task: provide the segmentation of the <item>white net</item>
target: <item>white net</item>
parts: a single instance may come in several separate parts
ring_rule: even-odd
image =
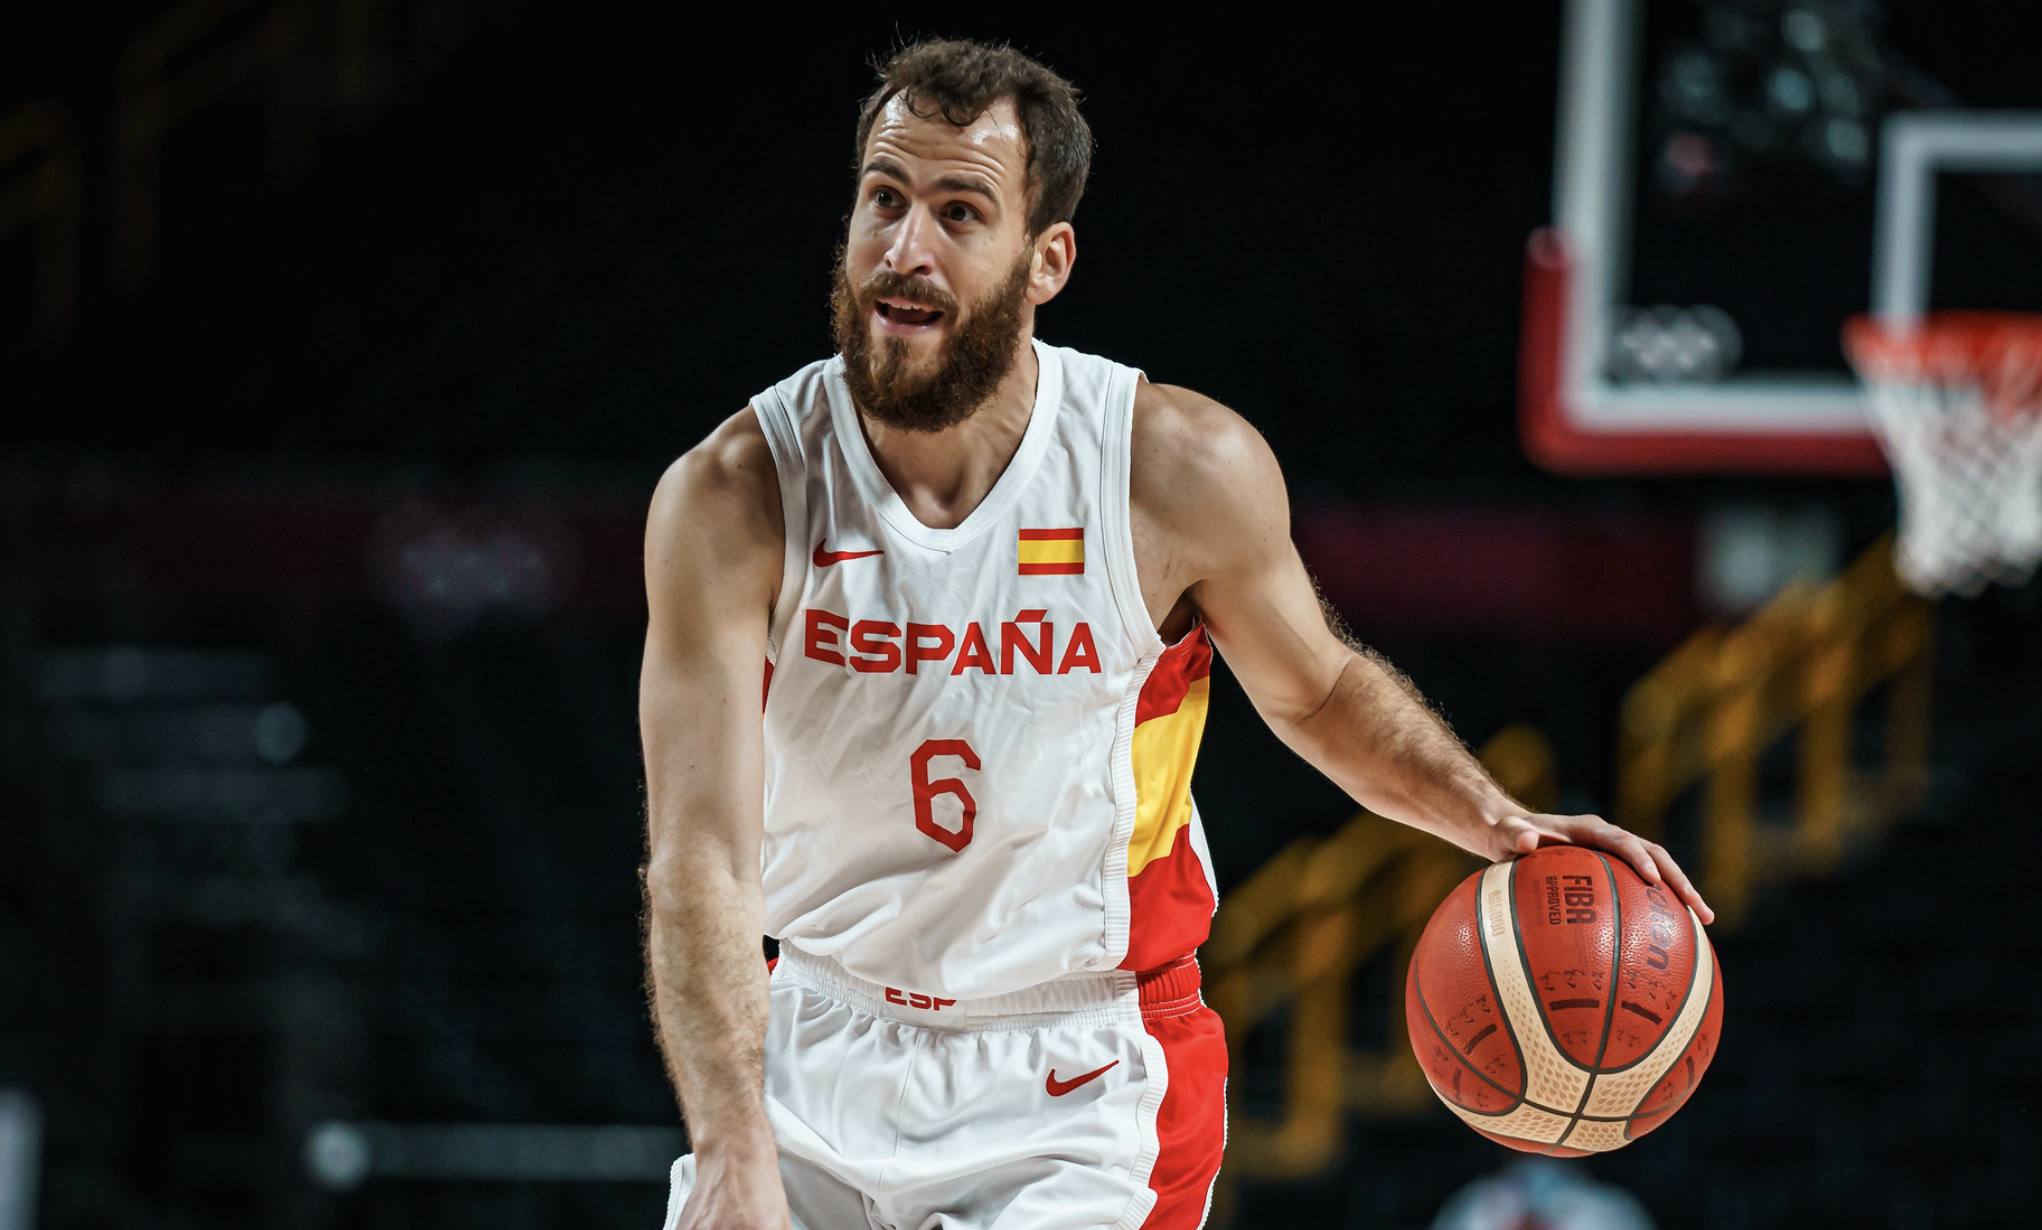
[[[2042,319],[2010,315],[1951,314],[1930,317],[1910,330],[1896,331],[1869,319],[1854,320],[1846,331],[1846,346],[1866,385],[1872,418],[1895,474],[1901,510],[1895,566],[1904,581],[1924,595],[1975,595],[1994,582],[2015,585],[2025,582],[2042,562]]]

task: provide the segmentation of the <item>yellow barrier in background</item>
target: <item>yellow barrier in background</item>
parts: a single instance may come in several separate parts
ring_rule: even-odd
[[[1704,789],[1698,848],[1703,886],[1724,931],[1743,921],[1756,885],[1795,874],[1825,874],[1857,837],[1869,838],[1918,798],[1926,780],[1935,608],[1905,591],[1891,570],[1891,540],[1881,540],[1827,586],[1789,588],[1738,628],[1700,630],[1633,686],[1622,705],[1614,821],[1658,839],[1670,804],[1692,786]],[[1436,1102],[1409,1048],[1404,1028],[1403,977],[1416,941],[1436,904],[1479,863],[1470,854],[1365,811],[1328,838],[1296,840],[1223,899],[1202,957],[1209,1001],[1225,1019],[1232,1069],[1229,1148],[1215,1207],[1215,1223],[1224,1225],[1237,1179],[1298,1179],[1321,1172],[1338,1160],[1350,1111],[1391,1117],[1427,1111]],[[1558,795],[1553,751],[1542,733],[1518,724],[1491,738],[1479,755],[1498,784],[1534,810],[1552,810]],[[1241,1113],[1243,1045],[1251,1031],[1287,1008],[1281,1113],[1271,1120]],[[1348,1045],[1349,980],[1365,963],[1394,948],[1394,966],[1383,1050],[1359,1052]],[[1795,807],[1780,825],[1761,821],[1759,767],[1767,747],[1798,729]],[[1888,683],[1880,773],[1861,781],[1854,767],[1853,724],[1859,702]]]
[[[1692,786],[1703,786],[1701,884],[1723,928],[1741,923],[1757,885],[1799,874],[1826,874],[1855,839],[1868,839],[1919,800],[1927,779],[1933,670],[1934,606],[1906,591],[1892,569],[1890,537],[1868,549],[1841,577],[1821,588],[1789,587],[1740,627],[1699,631],[1631,689],[1621,711],[1614,822],[1648,837],[1659,838],[1670,803]],[[1798,727],[1794,799],[1786,824],[1761,822],[1760,767],[1765,750]],[[1857,706],[1880,684],[1888,684],[1880,774],[1866,780],[1854,772],[1853,726]]]

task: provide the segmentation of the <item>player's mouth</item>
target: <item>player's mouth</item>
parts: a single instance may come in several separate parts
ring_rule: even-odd
[[[945,316],[944,311],[897,298],[881,298],[874,301],[874,315],[885,332],[898,335],[911,335],[929,332],[937,328]]]

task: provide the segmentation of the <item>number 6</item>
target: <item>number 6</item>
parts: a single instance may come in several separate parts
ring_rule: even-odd
[[[960,739],[926,740],[911,756],[911,775],[916,826],[920,831],[955,852],[960,851],[972,840],[974,822],[977,810],[975,800],[962,781],[956,778],[928,779],[929,761],[937,756],[952,756],[962,760],[966,768],[975,771],[980,769],[980,759],[966,741]],[[954,832],[941,827],[935,821],[932,804],[935,797],[942,794],[955,794],[962,806],[961,826]]]

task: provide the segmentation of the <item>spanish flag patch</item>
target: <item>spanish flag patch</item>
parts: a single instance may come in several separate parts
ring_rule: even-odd
[[[1017,546],[1018,574],[1025,575],[1083,574],[1084,569],[1084,531],[1082,527],[1051,529],[1019,529]]]

